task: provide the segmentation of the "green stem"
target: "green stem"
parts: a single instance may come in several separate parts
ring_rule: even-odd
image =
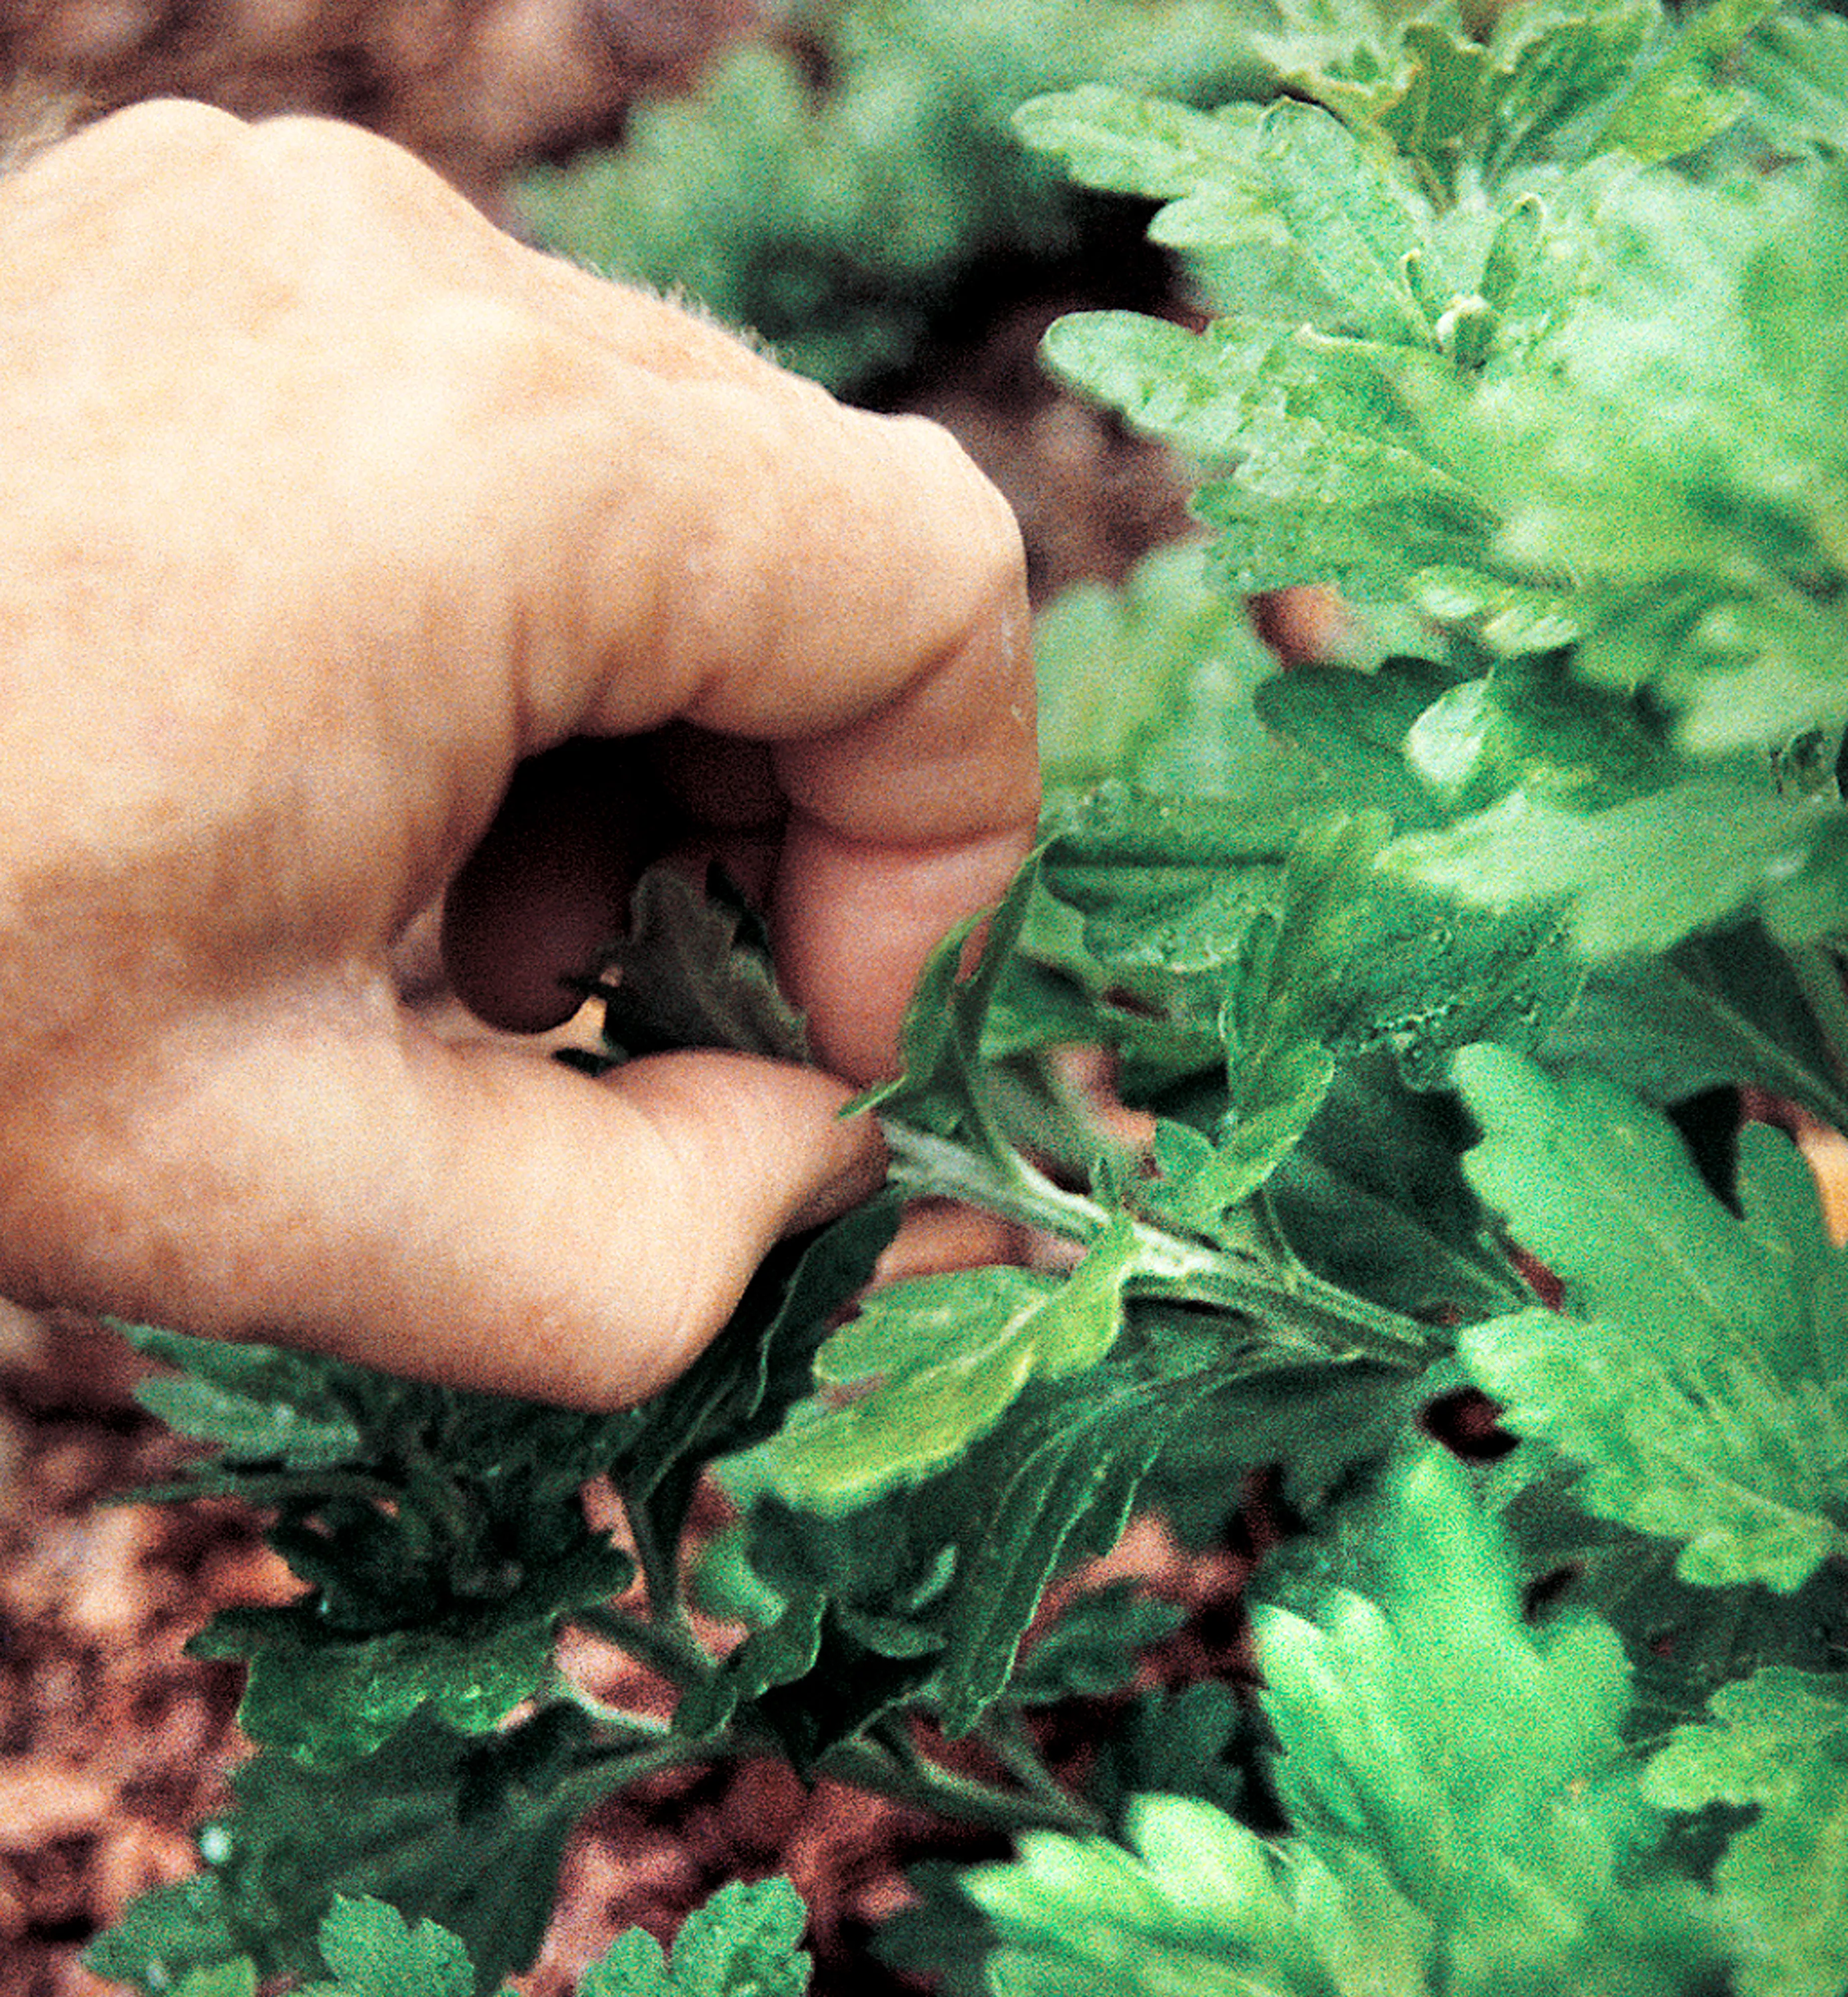
[[[1027,1792],[1053,1808],[1071,1808],[1074,1801],[1049,1771],[1024,1726],[1017,1709],[992,1707],[978,1726],[976,1736]]]
[[[717,1759],[730,1750],[724,1740],[670,1735],[641,1747],[618,1743],[589,1759],[560,1785],[558,1793],[568,1796],[579,1814],[620,1788],[671,1768]]]
[[[1041,1794],[1014,1794],[931,1764],[914,1753],[902,1754],[868,1740],[844,1743],[823,1758],[823,1772],[872,1793],[955,1820],[1010,1833],[1031,1828],[1052,1829],[1080,1837],[1098,1833],[1104,1828],[1100,1817],[1060,1791]]]
[[[651,1618],[633,1615],[609,1604],[595,1604],[574,1612],[571,1619],[585,1630],[622,1648],[685,1692],[707,1683],[713,1674],[714,1664],[684,1623],[664,1624]]]
[[[710,1665],[693,1632],[682,1599],[677,1548],[663,1547],[655,1531],[654,1521],[645,1505],[632,1503],[624,1492],[623,1502],[648,1602],[652,1628],[664,1638],[671,1636],[678,1643],[684,1657],[698,1657],[703,1676],[710,1673]]]
[[[658,1747],[674,1737],[669,1723],[601,1701],[562,1672],[555,1672],[553,1681],[559,1696],[576,1706],[608,1734],[616,1737],[599,1755],[599,1765],[609,1751],[630,1752]]]
[[[1439,1348],[1430,1328],[1401,1313],[1371,1303],[1311,1274],[1295,1262],[1280,1267],[1252,1254],[1231,1253],[1132,1219],[1138,1253],[1126,1285],[1127,1294],[1209,1305],[1256,1319],[1278,1343],[1301,1345],[1307,1355],[1348,1358],[1363,1355],[1400,1361],[1428,1359]],[[1118,1218],[1094,1199],[1058,1188],[1017,1154],[993,1163],[952,1142],[895,1124],[885,1126],[895,1182],[913,1191],[958,1198],[1014,1221],[1090,1246]]]

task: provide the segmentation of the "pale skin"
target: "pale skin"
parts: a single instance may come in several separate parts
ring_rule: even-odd
[[[713,326],[517,244],[397,148],[341,126],[150,104],[98,123],[0,182],[0,1295],[337,1353],[413,1374],[596,1407],[624,1404],[671,1378],[715,1333],[770,1244],[866,1192],[883,1170],[876,1132],[838,1113],[857,1085],[891,1070],[906,994],[938,939],[998,895],[1030,842],[1038,798],[1021,557],[1007,509],[942,432],[843,409]],[[781,978],[810,1016],[816,1070],[710,1052],[655,1057],[593,1082],[506,1035],[439,1039],[401,1003],[391,953],[409,923],[448,889],[444,947],[458,990],[491,1026],[550,1027],[655,848],[732,850],[767,893]]]

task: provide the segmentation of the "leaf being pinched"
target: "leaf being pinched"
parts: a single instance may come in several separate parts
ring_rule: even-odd
[[[899,1078],[867,1091],[856,1105],[942,1134],[961,1133],[993,1146],[988,1112],[989,1083],[983,1073],[983,1037],[1038,888],[1040,862],[1036,856],[1025,862],[997,909],[959,926],[938,947],[921,975],[903,1025],[900,1040],[905,1069]],[[979,957],[965,976],[965,957],[977,931],[984,930]]]
[[[778,989],[762,921],[715,868],[703,888],[678,869],[662,864],[644,872],[633,892],[628,928],[606,950],[596,994],[603,999],[605,1036],[625,1056],[695,1047],[727,1048],[796,1062],[807,1058],[804,1022]]]
[[[1557,1078],[1503,1050],[1477,1047],[1459,1057],[1459,1080],[1485,1140],[1465,1162],[1470,1181],[1521,1243],[1566,1280],[1564,1311],[1530,1310],[1466,1328],[1460,1344],[1472,1371],[1517,1432],[1547,1440],[1584,1468],[1579,1499],[1594,1513],[1684,1542],[1678,1570],[1686,1580],[1720,1585],[1750,1580],[1788,1592],[1848,1547],[1848,1261],[1828,1240],[1808,1171],[1788,1140],[1760,1126],[1741,1138],[1737,1217],[1706,1191],[1667,1119],[1607,1081],[1583,1073]]]

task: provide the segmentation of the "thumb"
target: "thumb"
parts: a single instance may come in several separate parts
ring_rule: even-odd
[[[59,1128],[36,1121],[33,1172],[15,1174],[0,1264],[22,1301],[57,1300],[204,1334],[260,1337],[448,1383],[601,1409],[643,1399],[682,1369],[724,1326],[759,1261],[781,1234],[871,1192],[883,1173],[883,1155],[869,1119],[841,1123],[844,1086],[817,1072],[726,1053],[655,1056],[594,1080],[504,1043],[449,1046],[368,996],[318,993],[268,1007],[261,1023],[212,1014],[171,1036],[160,1066],[98,1090],[48,1092]]]

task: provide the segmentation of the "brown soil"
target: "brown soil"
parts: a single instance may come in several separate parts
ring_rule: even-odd
[[[142,1364],[113,1333],[81,1320],[39,1321],[15,1313],[5,1319],[0,1369],[0,1987],[11,1997],[118,1997],[81,1965],[81,1950],[143,1889],[180,1878],[197,1866],[192,1831],[228,1801],[225,1777],[249,1750],[235,1727],[238,1669],[181,1655],[184,1641],[221,1606],[287,1599],[296,1584],[262,1543],[257,1519],[227,1502],[109,1506],[116,1493],[171,1477],[185,1451],[131,1397]],[[761,1762],[672,1775],[616,1798],[584,1820],[568,1853],[554,1920],[539,1964],[520,1984],[527,1997],[570,1997],[582,1968],[633,1924],[668,1939],[689,1909],[727,1881],[787,1874],[810,1907],[817,1997],[871,1997],[915,1987],[882,1971],[865,1952],[869,1937],[908,1899],[907,1868],[929,1857],[968,1862],[1002,1854],[999,1840],[824,1781],[807,1788],[784,1765]],[[1090,1580],[1134,1574],[1193,1612],[1184,1630],[1147,1661],[1145,1682],[1177,1685],[1244,1666],[1238,1596],[1249,1556],[1183,1557],[1152,1522],[1141,1523]],[[580,1682],[632,1709],[665,1709],[665,1690],[620,1654],[574,1637],[561,1660]],[[1076,1774],[1111,1722],[1107,1707],[1062,1716],[1062,1733],[1045,1743],[1056,1764]]]

